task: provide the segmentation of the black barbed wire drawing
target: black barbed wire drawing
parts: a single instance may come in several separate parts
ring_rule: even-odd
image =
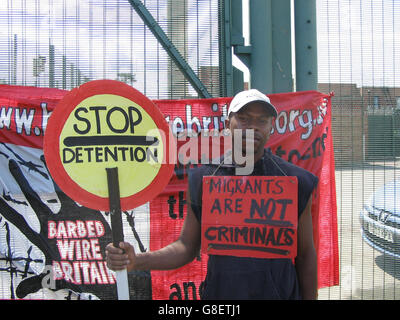
[[[49,278],[49,266],[54,268],[61,259],[59,247],[60,242],[55,238],[49,238],[48,231],[49,223],[62,223],[66,221],[81,221],[88,223],[95,220],[104,227],[104,235],[98,238],[98,254],[105,258],[104,254],[106,245],[111,242],[111,232],[108,213],[91,209],[80,205],[63,193],[50,177],[43,154],[37,159],[23,159],[17,151],[19,147],[0,143],[0,157],[0,161],[6,161],[10,175],[22,193],[26,201],[14,196],[7,186],[3,186],[3,192],[0,196],[0,238],[5,240],[0,242],[0,278],[6,273],[9,283],[9,294],[7,298],[16,299],[21,299],[46,289],[55,293],[60,292],[63,299],[116,299],[116,285],[109,280],[109,286],[98,282],[88,283],[73,281],[67,277],[56,279],[51,286],[46,286],[46,277]],[[132,299],[151,299],[151,272],[129,272],[130,295]],[[36,191],[29,179],[29,174],[39,174],[46,183],[52,184],[54,191],[53,195],[44,200]],[[124,212],[126,217],[127,229],[131,231],[130,236],[136,241],[140,251],[143,252],[147,250],[143,243],[135,225],[133,210]],[[17,238],[16,232],[21,233],[26,239],[26,252],[16,252],[13,236]],[[15,206],[29,207],[39,223],[36,227]],[[98,279],[104,278],[104,265],[99,265],[103,273]],[[57,212],[53,212],[52,207],[57,204],[59,208]],[[28,174],[22,170],[23,167],[27,168]],[[41,271],[33,270],[34,265]],[[87,271],[81,268],[82,275]],[[76,252],[77,261],[80,257]],[[66,239],[60,239],[59,241],[66,241]],[[36,251],[40,252],[39,257]]]

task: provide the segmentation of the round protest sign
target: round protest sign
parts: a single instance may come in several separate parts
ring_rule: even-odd
[[[152,101],[135,89],[122,82],[110,80],[95,80],[87,83],[67,93],[57,106],[49,119],[44,140],[44,152],[48,168],[54,180],[65,193],[80,204],[94,209],[107,211],[109,207],[106,168],[118,167],[121,205],[122,210],[132,209],[152,199],[163,190],[170,180],[173,170],[173,161],[169,161],[170,150],[169,127],[162,114]]]

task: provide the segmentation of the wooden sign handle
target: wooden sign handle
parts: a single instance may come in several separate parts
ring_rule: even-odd
[[[119,181],[118,176],[118,167],[112,168],[106,168],[107,176],[108,187],[109,197],[109,203],[111,219],[112,239],[114,247],[119,247],[120,242],[124,241],[123,229],[121,212],[120,201]],[[117,291],[119,300],[129,300],[129,287],[128,282],[127,271],[126,269],[115,272],[117,284]]]

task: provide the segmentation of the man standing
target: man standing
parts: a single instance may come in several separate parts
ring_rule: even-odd
[[[126,242],[120,244],[120,248],[116,248],[110,243],[106,250],[108,267],[113,270],[165,270],[178,268],[192,261],[199,252],[201,239],[202,195],[202,176],[213,175],[228,176],[237,174],[243,166],[239,159],[251,159],[254,166],[248,175],[257,176],[296,176],[298,180],[298,209],[297,254],[295,260],[283,258],[268,259],[215,255],[209,255],[208,264],[202,299],[317,299],[317,272],[316,253],[313,240],[311,209],[312,193],[317,184],[317,178],[309,172],[283,160],[264,148],[269,138],[272,127],[272,119],[277,116],[276,108],[271,104],[269,98],[255,89],[251,89],[237,94],[230,103],[226,127],[232,132],[242,132],[233,136],[233,145],[232,159],[223,158],[219,165],[203,165],[190,171],[187,195],[188,207],[186,218],[178,240],[157,251],[136,254],[132,246]]]

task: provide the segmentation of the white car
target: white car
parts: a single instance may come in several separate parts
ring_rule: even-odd
[[[400,258],[400,179],[396,179],[384,185],[375,192],[364,206],[360,214],[361,230],[363,239],[374,248],[384,253],[395,257]]]

